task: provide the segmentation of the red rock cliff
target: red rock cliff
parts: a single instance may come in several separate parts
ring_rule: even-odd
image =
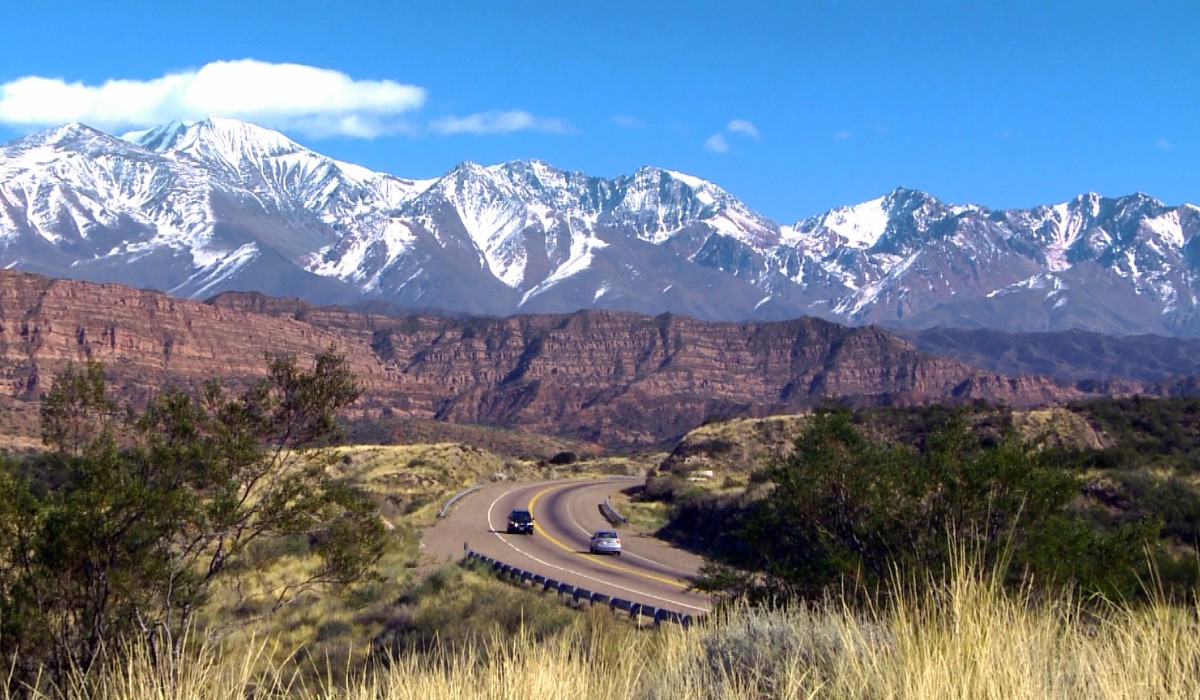
[[[225,294],[210,303],[184,301],[156,292],[2,271],[0,275],[0,376],[4,393],[34,399],[66,363],[91,358],[103,362],[115,385],[127,392],[146,393],[173,381],[190,385],[214,376],[235,380],[262,375],[264,352],[289,352],[305,358],[331,347],[343,352],[367,389],[359,411],[518,427],[618,444],[654,442],[672,438],[711,418],[800,410],[832,398],[858,404],[914,404],[987,398],[1019,405],[1049,403],[1079,396],[1078,391],[1039,377],[1008,378],[980,372],[962,363],[924,354],[902,339],[876,328],[850,328],[810,318],[770,323],[707,323],[684,317],[593,311],[561,315],[452,319],[424,316],[394,317],[310,306],[297,300],[275,299],[255,294]]]

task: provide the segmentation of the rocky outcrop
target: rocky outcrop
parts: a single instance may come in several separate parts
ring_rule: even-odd
[[[383,363],[354,339],[291,318],[241,312],[217,306],[182,300],[155,291],[139,290],[119,285],[59,280],[10,271],[0,271],[0,391],[9,395],[36,398],[48,387],[51,377],[69,364],[92,359],[104,364],[115,384],[125,392],[148,392],[173,383],[192,385],[212,377],[235,380],[259,376],[265,371],[264,353],[293,353],[307,357],[330,347],[346,353],[355,373],[371,388],[383,388],[387,383]]]
[[[1048,404],[1086,396],[1084,390],[1035,376],[1007,377],[980,371],[960,362],[925,354],[906,341],[875,327],[851,328],[808,317],[784,322],[710,323],[672,314],[654,317],[604,311],[494,318],[393,317],[252,294],[226,294],[207,303],[180,300],[161,293],[119,286],[60,280],[7,271],[0,273],[0,376],[5,394],[35,400],[64,365],[90,358],[103,362],[115,385],[131,396],[145,395],[173,381],[191,386],[213,376],[239,382],[264,372],[263,353],[289,352],[304,358],[331,347],[345,354],[366,389],[357,413],[368,416],[408,416],[513,427],[613,444],[644,444],[670,440],[711,419],[798,411],[831,400],[858,405],[904,405],[989,399],[1016,405]]]

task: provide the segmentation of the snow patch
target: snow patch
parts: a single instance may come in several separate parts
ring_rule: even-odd
[[[1059,276],[1051,273],[1040,273],[1005,287],[991,291],[986,296],[992,298],[1017,292],[1023,290],[1034,290],[1049,289],[1053,292],[1064,291],[1070,288]]]
[[[838,235],[846,246],[857,248],[871,248],[885,232],[889,221],[889,214],[885,205],[885,196],[858,205],[836,209],[830,212],[821,220],[821,224]]]
[[[903,275],[916,261],[922,255],[922,251],[918,250],[905,258],[893,267],[880,279],[865,285],[851,296],[835,306],[834,311],[843,314],[855,315],[867,307],[875,303],[886,290],[899,288],[899,282]],[[901,297],[907,291],[900,289]]]
[[[174,294],[181,288],[195,281],[206,280],[203,284],[192,292],[192,296],[197,297],[207,296],[216,291],[219,285],[257,257],[258,253],[257,245],[248,243],[218,258],[215,264],[208,267],[192,277],[182,285],[167,291]]]
[[[704,189],[712,184],[700,178],[677,171],[671,170],[665,171],[672,177],[687,185],[695,190]]]
[[[1177,210],[1172,210],[1157,217],[1144,220],[1143,225],[1159,239],[1176,248],[1181,248],[1184,244],[1182,225]]]
[[[594,255],[593,251],[605,248],[608,244],[602,240],[593,236],[581,236],[572,236],[571,252],[568,260],[561,265],[543,281],[525,293],[517,306],[522,306],[530,299],[546,291],[562,281],[585,271],[590,268]]]

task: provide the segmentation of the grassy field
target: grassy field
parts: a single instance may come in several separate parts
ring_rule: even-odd
[[[201,645],[176,671],[174,679],[152,667],[144,651],[135,647],[115,666],[52,693],[34,693],[35,698],[61,697],[124,700],[155,698],[334,698],[357,699],[560,698],[608,700],[615,698],[971,698],[1200,698],[1200,610],[1158,603],[1137,607],[1099,601],[1041,600],[1007,592],[965,562],[952,580],[921,597],[906,596],[898,586],[888,604],[855,612],[832,599],[824,604],[769,611],[733,607],[692,628],[640,629],[599,609],[561,617],[561,603],[463,570],[442,573],[441,590],[425,604],[445,608],[439,615],[444,623],[473,611],[480,621],[522,599],[519,620],[510,609],[507,624],[476,627],[473,634],[432,641],[425,649],[397,648],[315,674],[303,672],[311,654],[304,648],[282,657],[278,638],[253,639],[238,645]]]

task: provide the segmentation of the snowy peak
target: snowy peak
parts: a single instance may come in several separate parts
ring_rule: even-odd
[[[23,139],[39,145],[58,146],[75,146],[92,143],[110,143],[115,141],[114,137],[100,131],[82,123],[72,122]]]
[[[272,199],[284,209],[297,203],[309,211],[336,212],[329,218],[330,224],[346,215],[347,210],[368,207],[383,209],[395,208],[422,191],[431,181],[405,180],[374,172],[360,166],[337,161],[308,149],[278,132],[234,119],[215,117],[196,122],[173,122],[148,131],[126,134],[126,138],[150,150],[194,163],[230,182]]]
[[[366,298],[473,313],[496,314],[602,307],[657,313],[668,311],[712,319],[783,318],[812,314],[855,323],[1004,323],[1042,328],[1073,327],[1200,335],[1200,207],[1169,207],[1142,193],[1112,199],[1090,192],[1052,206],[1004,210],[945,203],[920,190],[903,188],[781,228],[711,181],[676,170],[647,166],[611,179],[558,168],[537,159],[485,165],[467,161],[435,180],[406,180],[331,159],[271,130],[231,119],[214,118],[191,123],[175,122],[117,139],[80,124],[69,124],[0,146],[0,266],[19,266],[63,276],[122,281],[193,296],[246,288],[344,303]]]
[[[868,250],[878,246],[888,234],[902,228],[922,230],[930,220],[964,209],[948,207],[935,198],[921,191],[900,187],[887,194],[860,204],[832,209],[827,213],[798,222],[786,232],[788,239],[797,244],[817,245],[825,250],[835,246],[861,250]]]
[[[823,215],[800,222],[794,227],[800,235],[818,233],[824,231],[832,232],[837,238],[833,241],[834,245],[860,249],[870,248],[882,237],[890,222],[889,208],[884,196],[857,205],[836,208]]]
[[[120,138],[152,151],[160,152],[169,151],[187,130],[192,123],[179,121],[174,121],[151,129],[126,133]]]
[[[642,230],[640,237],[653,243],[662,243],[688,227],[703,225],[717,233],[757,249],[776,244],[779,239],[779,227],[718,186],[706,180],[677,171],[645,166],[636,171],[632,176],[614,181],[617,196],[610,214],[619,219],[632,222]]]
[[[137,138],[136,143],[153,151],[187,156],[211,170],[225,173],[246,183],[270,183],[273,179],[271,171],[283,176],[282,171],[303,163],[310,170],[323,167],[327,169],[332,166],[332,160],[308,150],[278,132],[231,119],[210,118],[202,121],[190,123],[173,123],[149,131]]]
[[[19,139],[0,146],[0,157],[7,159],[20,159],[24,154],[30,164],[43,162],[56,157],[94,157],[117,153],[131,154],[137,150],[133,145],[80,123],[70,123]]]
[[[234,119],[218,118],[209,118],[198,122],[174,122],[143,132],[125,135],[131,140],[148,149],[161,152],[171,150],[193,154],[218,152],[225,155],[227,160],[275,155],[280,153],[306,151],[303,147],[278,132]]]

